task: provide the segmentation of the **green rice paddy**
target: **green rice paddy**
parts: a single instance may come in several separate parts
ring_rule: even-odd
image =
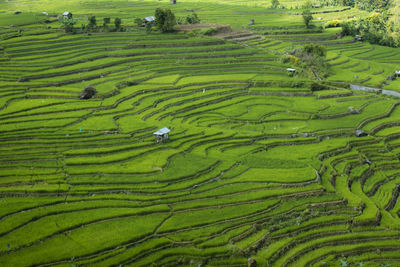
[[[398,49],[383,47],[339,37],[340,28],[321,29],[317,27],[331,20],[357,16],[366,16],[368,12],[340,7],[329,7],[314,15],[316,28],[305,29],[300,14],[302,1],[280,1],[285,9],[271,10],[269,1],[194,1],[178,0],[178,5],[170,5],[168,1],[111,1],[7,0],[0,3],[0,266],[247,266],[248,258],[256,259],[258,266],[345,266],[400,266],[400,205],[398,201],[400,178],[400,99],[378,93],[350,90],[350,84],[361,85],[400,91],[399,80],[387,83],[386,79],[400,64]],[[185,16],[194,9],[204,24],[230,25],[234,31],[214,37],[181,33],[162,34],[155,31],[149,34],[135,26],[134,18],[153,15],[156,7],[170,7],[177,16]],[[317,81],[300,68],[294,77],[289,77],[280,57],[283,52],[308,43],[326,45],[331,66],[329,78],[318,82],[326,86],[324,91],[311,91],[311,85]],[[99,25],[103,17],[121,17],[126,32],[108,32],[65,34],[55,17],[70,10],[80,25],[86,23],[88,15],[96,15]],[[171,128],[170,139],[161,145],[154,141],[153,132],[164,127]],[[90,100],[79,100],[80,91],[88,85],[95,87],[99,93]],[[356,129],[366,130],[369,136],[355,137]],[[44,22],[43,11],[49,14],[49,24]],[[250,19],[257,22],[249,27]]]

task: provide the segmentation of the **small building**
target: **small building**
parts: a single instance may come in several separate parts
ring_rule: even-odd
[[[169,135],[170,129],[167,128],[167,127],[163,127],[165,128],[160,129],[152,134],[156,137],[155,138],[156,143],[163,143],[164,141],[169,139]]]
[[[170,3],[172,4],[176,4],[178,2],[175,0],[171,0]]]
[[[62,14],[64,19],[65,18],[71,19],[72,17],[72,13],[68,11],[66,11]]]
[[[359,129],[355,131],[356,138],[357,137],[364,137],[369,135],[363,130]]]
[[[296,70],[297,69],[291,68],[287,68],[286,70],[289,76],[293,76],[295,74]]]
[[[395,76],[398,77],[400,77],[400,70],[396,70],[395,72]]]
[[[142,25],[144,26],[148,24],[149,23],[152,25],[154,25],[155,21],[155,17],[153,16],[147,16],[149,17],[145,17],[143,20],[143,24]]]

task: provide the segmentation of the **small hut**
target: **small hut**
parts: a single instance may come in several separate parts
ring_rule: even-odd
[[[356,138],[357,137],[361,137],[368,136],[368,134],[363,130],[359,129],[355,131]]]
[[[154,25],[155,21],[155,17],[153,16],[147,16],[149,17],[145,17],[143,20],[143,26],[147,25],[149,23],[152,25]]]
[[[66,11],[62,14],[64,19],[71,19],[72,17],[72,13],[68,11]]]
[[[169,139],[169,135],[170,129],[166,128],[168,127],[163,127],[165,128],[160,129],[157,131],[152,134],[154,134],[156,143],[163,143],[164,141]]]
[[[170,3],[172,4],[176,4],[178,2],[175,0],[171,0]]]
[[[396,70],[395,73],[395,77],[400,77],[400,70]]]
[[[287,68],[286,70],[289,76],[294,76],[294,75],[296,71],[296,69],[292,68]]]

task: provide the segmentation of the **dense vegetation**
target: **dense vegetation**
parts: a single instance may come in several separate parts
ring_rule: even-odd
[[[381,46],[342,35],[346,21],[352,19],[370,21],[381,16],[340,1],[337,6],[316,8],[306,1],[279,1],[203,0],[192,2],[182,0],[173,5],[168,1],[51,0],[30,1],[4,1],[0,21],[0,266],[247,266],[249,258],[257,260],[257,266],[398,266],[400,259],[400,170],[400,80],[394,78],[394,71],[400,67],[399,48]],[[164,127],[171,128],[170,139],[161,144],[155,142],[153,132]],[[309,10],[314,19],[306,26],[303,17],[303,10]],[[143,17],[156,16],[156,24],[145,23]],[[60,15],[67,10],[73,13],[72,19]],[[385,23],[397,23],[392,16]]]

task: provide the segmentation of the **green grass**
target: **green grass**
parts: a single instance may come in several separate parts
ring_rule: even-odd
[[[398,82],[384,83],[400,61],[396,49],[352,41],[352,37],[338,38],[341,28],[319,29],[330,20],[369,16],[370,12],[338,6],[314,9],[314,26],[308,29],[303,24],[301,14],[303,1],[282,0],[280,9],[270,9],[270,1],[182,0],[175,5],[166,0],[126,1],[28,1],[1,1],[0,76],[0,265],[9,266],[120,266],[245,266],[249,257],[254,257],[261,266],[304,266],[310,263],[322,265],[321,261],[336,264],[341,255],[353,255],[356,261],[394,263],[398,249],[400,203],[395,199],[400,151],[397,98],[348,89],[350,83],[396,90]],[[134,19],[152,15],[157,7],[171,8],[177,17],[185,17],[194,10],[204,24],[223,24],[250,36],[249,40],[232,38],[226,39],[179,32],[164,34],[154,31],[149,34],[135,26]],[[316,78],[301,66],[295,66],[299,71],[293,78],[287,75],[286,68],[295,67],[279,61],[283,52],[301,47],[305,43],[322,44],[328,49],[329,75],[319,82],[327,87],[320,91],[310,91]],[[59,22],[42,23],[45,18],[40,12],[49,12],[51,21],[66,10],[73,12],[77,27],[87,22],[88,16],[95,15],[100,26],[104,17],[120,17],[126,31],[65,34]],[[155,143],[153,132],[164,127],[171,128],[170,139],[162,144]],[[92,100],[79,100],[79,94],[87,86],[94,86],[98,92]],[[358,138],[353,134],[359,127],[371,135]]]

